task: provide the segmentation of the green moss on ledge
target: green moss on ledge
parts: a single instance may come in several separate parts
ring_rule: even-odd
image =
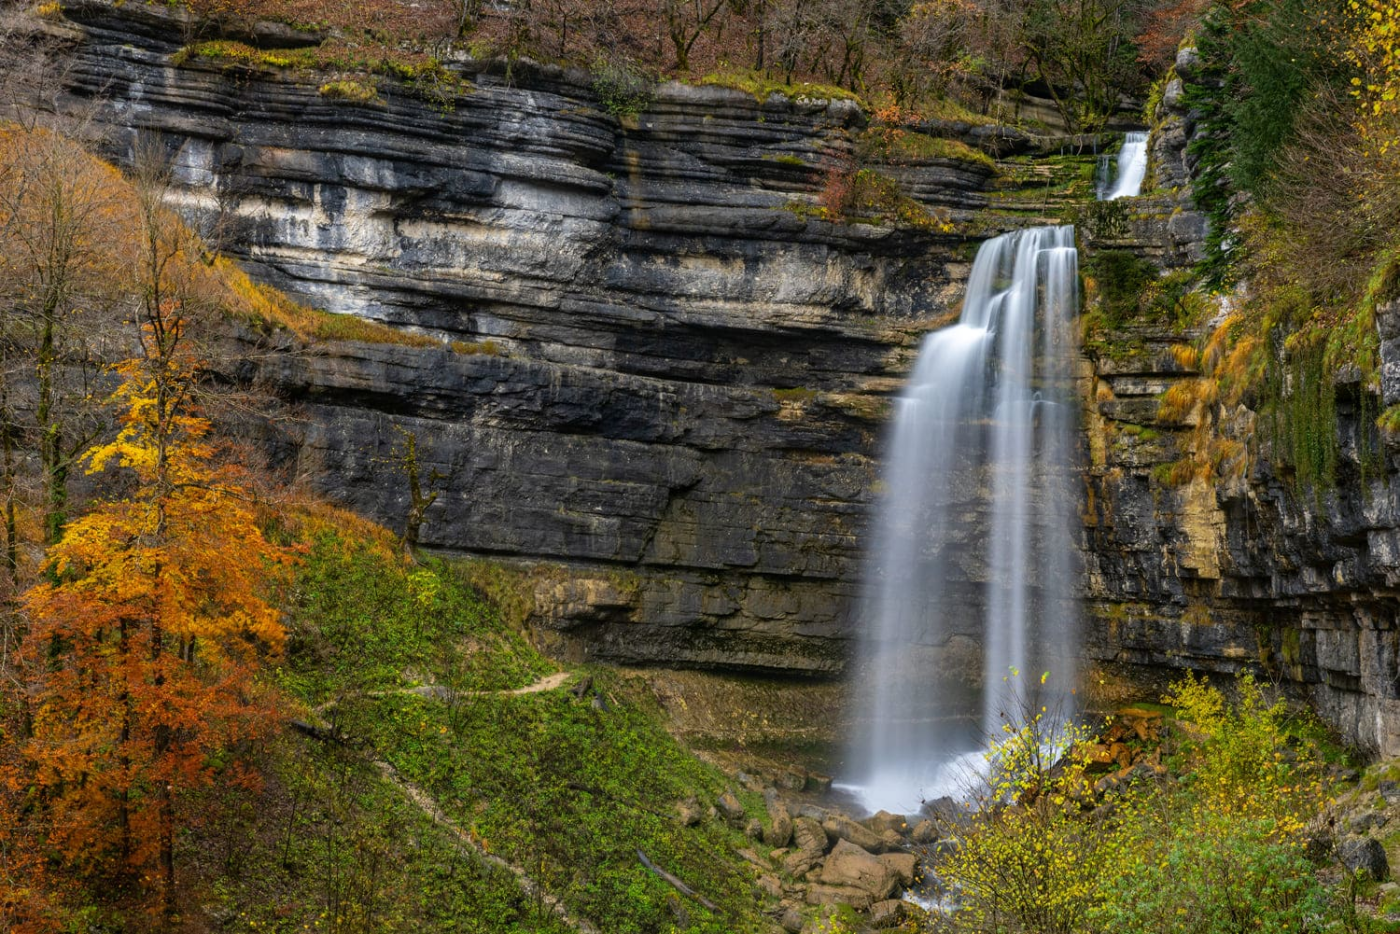
[[[702,86],[718,86],[746,92],[752,95],[761,103],[775,93],[792,100],[848,100],[860,102],[859,95],[838,86],[803,82],[793,84],[783,83],[758,72],[746,70],[732,70],[713,73],[704,76],[697,83]]]
[[[375,85],[353,80],[336,80],[321,85],[319,89],[320,95],[325,98],[350,103],[367,104],[382,103]]]
[[[857,152],[861,159],[899,165],[930,161],[939,159],[966,163],[995,171],[996,163],[990,156],[959,141],[933,136],[913,130],[894,126],[876,126],[865,130],[857,142]]]
[[[365,89],[372,89],[377,98],[378,91],[370,77],[377,75],[396,79],[418,96],[440,107],[450,108],[454,98],[471,90],[471,85],[429,55],[385,46],[329,40],[314,47],[268,50],[231,40],[216,40],[186,45],[171,56],[171,65],[181,68],[197,61],[220,63],[225,67],[274,72],[293,71],[318,73],[333,72],[342,76],[319,87],[323,97],[369,103],[374,97],[364,97]]]

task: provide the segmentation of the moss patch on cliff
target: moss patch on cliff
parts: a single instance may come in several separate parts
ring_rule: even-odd
[[[945,213],[930,210],[921,203],[905,194],[896,180],[869,168],[836,170],[829,173],[823,190],[816,204],[800,201],[787,202],[785,209],[803,217],[811,217],[835,223],[885,225],[938,233],[950,233],[953,227]]]
[[[225,304],[226,313],[251,325],[264,333],[287,332],[306,342],[354,341],[420,347],[439,347],[440,342],[430,337],[390,327],[382,323],[352,315],[333,313],[301,305],[276,289],[254,281],[227,257],[217,257],[213,263],[213,269],[236,300]]]
[[[752,95],[761,103],[775,94],[790,100],[850,100],[859,102],[859,96],[852,91],[833,85],[804,82],[785,83],[761,72],[746,70],[725,70],[704,75],[697,83],[702,86],[717,86],[743,91]]]
[[[996,170],[996,163],[990,156],[959,141],[934,136],[898,126],[874,126],[863,132],[857,142],[857,155],[864,160],[899,165],[939,160],[967,163],[992,171]]]
[[[239,41],[217,40],[197,43],[183,47],[170,58],[176,68],[200,60],[220,64],[226,68],[274,72],[338,73],[342,77],[321,86],[322,96],[336,97],[341,95],[327,93],[326,88],[335,86],[345,93],[344,99],[360,100],[365,88],[373,86],[363,78],[374,76],[396,79],[409,92],[439,107],[450,108],[456,96],[471,91],[471,85],[444,67],[432,54],[374,42],[352,42],[340,39],[328,39],[318,45],[292,49],[261,49]]]

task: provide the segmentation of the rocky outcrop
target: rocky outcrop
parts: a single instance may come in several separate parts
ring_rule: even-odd
[[[1373,424],[1378,408],[1361,385],[1339,385],[1338,422],[1341,444],[1338,483],[1322,491],[1299,483],[1267,455],[1268,446],[1255,436],[1249,472],[1223,480],[1196,477],[1181,484],[1170,482],[1170,468],[1195,450],[1194,417],[1176,423],[1159,417],[1159,395],[1178,382],[1196,378],[1177,364],[1168,347],[1184,338],[1164,328],[1143,327],[1136,352],[1101,357],[1086,368],[1087,424],[1092,461],[1087,480],[1087,652],[1136,685],[1163,684],[1183,668],[1226,674],[1249,669],[1293,686],[1351,741],[1392,756],[1400,752],[1400,471],[1396,448],[1383,442]],[[1246,439],[1266,431],[1266,424],[1247,409],[1211,413],[1226,430]]]
[[[660,85],[642,114],[608,114],[583,73],[519,62],[508,73],[489,63],[449,61],[459,87],[428,99],[412,85],[379,77],[375,101],[352,103],[319,92],[323,76],[280,69],[257,58],[189,55],[190,44],[229,32],[162,4],[67,1],[68,106],[97,103],[102,145],[119,161],[131,159],[139,134],[156,135],[175,168],[175,201],[258,276],[311,304],[380,320],[439,340],[442,348],[355,344],[259,355],[254,376],[296,409],[298,420],[277,422],[289,467],[341,502],[397,526],[407,514],[408,488],[392,454],[405,432],[415,435],[425,482],[438,490],[418,537],[425,547],[570,570],[533,577],[534,618],[560,653],[577,658],[828,674],[843,667],[865,518],[877,474],[873,459],[889,403],[923,333],[952,310],[967,258],[961,234],[825,221],[811,211],[829,171],[849,164],[866,118],[852,102],[756,98],[724,88]],[[937,156],[884,168],[931,212],[961,224],[987,205],[987,161]],[[1031,137],[951,123],[935,128],[995,152],[1025,151]],[[1014,224],[1015,192],[999,192],[1000,219]],[[245,29],[231,37],[257,42],[267,37]],[[272,46],[297,40],[278,32]]]
[[[957,225],[950,233],[823,221],[810,210],[829,172],[850,158],[866,118],[854,105],[665,84],[640,115],[607,114],[583,74],[525,64],[506,75],[483,63],[455,62],[461,92],[432,101],[388,78],[368,105],[323,97],[316,78],[251,63],[175,55],[211,29],[164,5],[68,2],[69,106],[95,101],[114,157],[130,158],[136,133],[157,132],[175,164],[178,201],[261,277],[312,303],[385,321],[439,340],[439,348],[339,343],[305,354],[273,341],[244,374],[268,384],[298,415],[276,423],[287,464],[336,499],[395,525],[405,519],[409,492],[392,452],[405,431],[416,435],[425,481],[438,490],[419,537],[430,548],[568,570],[526,572],[535,619],[561,653],[580,658],[813,674],[838,673],[846,661],[867,511],[876,489],[878,438],[921,335],[953,311],[975,239],[1039,216],[1016,202],[1022,184],[1046,213],[1071,191],[1049,166],[1019,164],[993,184],[983,163],[941,157],[887,168],[907,192]],[[1164,322],[1133,322],[1121,346],[1095,349],[1080,365],[1088,470],[1085,488],[1086,652],[1139,691],[1186,667],[1224,673],[1253,666],[1295,684],[1359,743],[1400,752],[1400,461],[1389,447],[1384,471],[1359,470],[1371,417],[1360,386],[1342,387],[1343,482],[1312,497],[1264,461],[1230,483],[1167,484],[1163,470],[1190,452],[1192,426],[1159,418],[1159,394],[1195,374],[1182,370],[1170,347],[1189,338]],[[1206,220],[1186,201],[1186,142],[1197,129],[1179,88],[1168,87],[1153,144],[1155,194],[1086,211],[1085,231],[1096,248],[1131,249],[1172,270],[1199,260]],[[1022,135],[960,125],[930,127],[1002,156],[1035,146]],[[1400,400],[1400,324],[1382,315],[1385,402]],[[809,861],[821,825],[795,819],[796,858]],[[1247,410],[1221,414],[1239,432],[1253,431]],[[1189,50],[1176,66],[1182,81],[1193,73]],[[254,41],[302,41],[281,33]]]
[[[621,119],[602,110],[585,74],[522,64],[508,76],[471,62],[457,64],[462,88],[447,101],[425,101],[409,86],[382,79],[377,103],[354,105],[320,95],[316,78],[243,61],[175,56],[185,44],[211,33],[163,5],[77,2],[63,8],[78,31],[69,78],[70,102],[100,101],[105,146],[119,161],[130,158],[137,134],[158,133],[175,168],[178,202],[256,274],[311,304],[385,321],[441,339],[441,350],[361,344],[262,356],[256,375],[300,414],[281,441],[296,471],[342,502],[396,525],[406,516],[408,489],[390,453],[404,431],[415,434],[425,475],[440,490],[419,535],[423,546],[526,563],[568,564],[572,581],[547,576],[534,593],[537,620],[566,655],[623,661],[827,673],[841,669],[862,521],[875,477],[872,458],[891,390],[928,322],[946,314],[962,262],[955,237],[866,224],[835,225],[787,208],[814,200],[828,170],[847,162],[866,118],[852,103],[753,97],[730,89],[661,85],[645,113]],[[972,211],[985,204],[986,165],[933,158],[899,170],[932,210]]]
[[[1291,469],[1271,455],[1268,421],[1246,407],[1199,406],[1176,420],[1162,416],[1162,394],[1199,376],[1183,366],[1171,348],[1197,341],[1203,335],[1181,331],[1167,320],[1124,321],[1115,340],[1090,347],[1081,371],[1088,464],[1085,505],[1086,607],[1085,650],[1126,694],[1163,686],[1186,668],[1221,674],[1256,671],[1311,699],[1319,712],[1351,742],[1390,755],[1400,754],[1400,452],[1374,425],[1380,408],[1400,399],[1400,305],[1391,305],[1377,316],[1381,342],[1381,399],[1352,372],[1337,387],[1338,468],[1335,484],[1323,490],[1298,482]],[[1183,217],[1204,237],[1204,222],[1178,192],[1131,204],[1137,224],[1132,234],[1095,240],[1099,248],[1130,248],[1170,269],[1184,250],[1171,224]],[[1154,161],[1160,185],[1184,185],[1192,168],[1184,150],[1195,124],[1169,87],[1162,130],[1154,139]],[[1173,469],[1199,453],[1196,425],[1209,418],[1212,436],[1235,438],[1249,453],[1247,470],[1214,474]],[[1200,74],[1192,49],[1180,54],[1176,72],[1188,82]],[[1164,223],[1144,222],[1157,202],[1177,205]]]

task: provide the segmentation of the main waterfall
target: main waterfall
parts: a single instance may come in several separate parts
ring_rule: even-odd
[[[852,790],[868,808],[914,813],[922,800],[957,792],[965,776],[960,763],[977,763],[989,739],[1029,703],[1065,712],[1075,675],[1071,650],[1076,626],[1073,462],[1075,407],[1072,385],[1073,318],[1078,306],[1078,267],[1072,226],[1030,229],[985,242],[975,258],[959,323],[928,335],[896,412],[861,608],[863,710],[851,748]]]

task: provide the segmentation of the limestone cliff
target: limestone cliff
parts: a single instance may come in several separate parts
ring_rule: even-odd
[[[342,343],[315,353],[262,353],[251,372],[296,409],[279,442],[297,471],[336,498],[395,525],[407,514],[408,487],[389,464],[401,430],[416,433],[426,475],[442,477],[421,534],[427,547],[570,569],[536,577],[535,619],[566,653],[607,660],[813,674],[837,673],[846,662],[868,505],[875,494],[880,431],[921,335],[953,311],[975,239],[1065,206],[1013,190],[1047,184],[1050,165],[1018,166],[995,182],[983,161],[937,156],[887,168],[907,192],[956,223],[952,233],[826,222],[808,212],[828,172],[850,158],[866,120],[855,105],[664,84],[637,116],[609,115],[583,74],[523,64],[508,74],[479,62],[450,63],[462,84],[449,100],[425,100],[411,88],[385,80],[374,103],[352,104],[321,94],[315,76],[176,53],[211,30],[165,7],[84,1],[65,5],[72,59],[67,104],[98,99],[111,154],[128,159],[136,131],[158,131],[175,163],[184,206],[257,274],[312,303],[388,321],[441,339],[441,349]],[[1159,394],[1187,377],[1169,348],[1192,337],[1160,321],[1131,321],[1116,344],[1090,348],[1084,359],[1086,653],[1137,684],[1159,683],[1183,667],[1225,672],[1256,666],[1307,691],[1327,716],[1365,744],[1400,752],[1400,634],[1394,617],[1400,564],[1400,469],[1390,448],[1384,475],[1359,482],[1360,387],[1342,387],[1343,477],[1337,488],[1313,498],[1259,459],[1249,475],[1229,483],[1170,486],[1160,469],[1188,453],[1191,427],[1159,418]],[[1177,191],[1191,173],[1183,144],[1195,130],[1174,86],[1154,138],[1154,170],[1165,193],[1085,218],[1089,247],[1130,249],[1169,269],[1198,259],[1205,223]],[[1003,157],[1036,141],[999,129],[946,125],[931,128]],[[1388,373],[1400,372],[1400,326],[1385,318]],[[1244,409],[1219,415],[1247,434],[1253,416]]]
[[[376,102],[351,104],[319,93],[318,77],[243,61],[176,54],[191,43],[220,33],[163,6],[80,2],[64,5],[73,47],[67,105],[97,100],[108,152],[129,160],[137,133],[158,133],[176,169],[177,196],[189,214],[259,276],[316,305],[386,321],[441,338],[442,350],[339,344],[315,354],[263,354],[257,375],[300,412],[284,441],[298,472],[339,500],[396,525],[407,513],[408,485],[387,464],[402,430],[416,433],[425,476],[441,476],[420,540],[430,548],[573,567],[572,585],[540,584],[537,614],[571,652],[609,660],[828,673],[842,667],[866,505],[877,476],[872,460],[888,401],[921,333],[951,308],[948,286],[964,275],[963,241],[950,235],[869,224],[832,224],[790,206],[813,201],[828,171],[848,162],[866,118],[853,103],[754,97],[731,89],[661,85],[643,114],[618,118],[603,109],[585,74],[521,63],[509,74],[473,61],[453,64],[460,84],[449,99],[426,100],[409,85],[384,79]],[[931,209],[965,217],[986,204],[989,160],[931,157],[889,169]],[[938,128],[992,148],[1024,145],[1025,137],[956,125]]]
[[[1377,432],[1374,422],[1379,406],[1399,399],[1400,306],[1380,316],[1384,400],[1354,377],[1336,387],[1339,462],[1335,486],[1320,490],[1299,481],[1272,455],[1266,422],[1247,407],[1198,409],[1175,421],[1162,417],[1161,396],[1176,383],[1198,376],[1182,367],[1171,347],[1198,341],[1205,329],[1183,332],[1162,319],[1124,321],[1117,340],[1087,348],[1083,382],[1090,464],[1086,482],[1087,654],[1136,684],[1166,682],[1184,668],[1224,673],[1253,669],[1312,698],[1319,712],[1353,742],[1392,755],[1400,752],[1400,546],[1400,451]],[[1194,116],[1182,102],[1182,82],[1196,76],[1194,49],[1180,54],[1176,78],[1168,86],[1154,139],[1154,159],[1161,196],[1141,199],[1114,232],[1090,239],[1100,248],[1129,248],[1167,268],[1198,258],[1205,225],[1182,190],[1193,169],[1186,145],[1197,129]],[[1241,440],[1253,454],[1244,475],[1173,483],[1168,467],[1194,453],[1196,420],[1209,415],[1214,428]]]

